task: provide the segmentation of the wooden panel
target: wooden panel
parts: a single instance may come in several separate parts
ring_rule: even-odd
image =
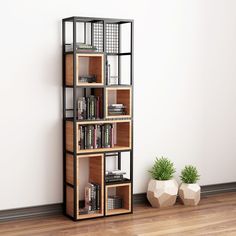
[[[103,192],[104,186],[104,182],[103,184],[104,176],[104,170],[103,155],[97,155],[99,156],[90,157],[89,160],[89,181],[92,182],[99,184],[100,186],[101,191],[100,192],[101,208],[100,213],[104,214],[103,213],[104,205],[104,190]]]
[[[74,193],[73,188],[72,188],[68,186],[66,188],[66,213],[71,216],[74,217]]]
[[[120,146],[124,146],[130,148],[131,148],[131,122],[129,121],[130,122],[122,123],[117,123],[117,145]]]
[[[66,150],[69,151],[73,152],[73,122],[69,121],[66,121]]]
[[[72,86],[73,84],[73,54],[67,54],[65,59],[66,67],[66,85]]]
[[[73,163],[74,158],[73,155],[67,154],[66,157],[66,182],[72,184],[73,186],[74,182],[74,161]],[[77,183],[79,183],[79,177],[78,179],[79,169],[79,159],[77,156]]]
[[[86,153],[96,153],[100,152],[113,151],[117,151],[128,150],[132,147],[124,146],[120,146],[116,145],[112,148],[104,148],[90,149],[86,149],[80,150],[78,151],[79,155],[81,152],[81,154]]]
[[[124,208],[130,211],[131,209],[131,188],[130,183],[129,185],[120,187],[117,187],[117,191],[116,194],[121,197],[122,197],[123,201],[123,208]]]
[[[103,76],[104,78],[103,72],[104,68],[103,67],[103,55],[98,56],[90,57],[89,58],[89,74],[92,75],[96,75],[97,83],[102,84],[103,84]]]

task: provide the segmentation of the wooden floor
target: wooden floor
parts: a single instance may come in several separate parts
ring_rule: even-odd
[[[16,236],[24,235],[37,236],[41,235],[46,236],[75,236],[79,235],[102,236],[110,236],[140,235],[144,236],[161,235],[191,235],[229,235],[236,236],[236,193],[228,193],[219,195],[211,196],[202,199],[200,205],[196,207],[188,207],[178,204],[173,207],[166,209],[155,209],[145,205],[134,206],[134,214],[130,215],[114,216],[107,218],[96,219],[77,222],[74,222],[61,215],[55,216],[50,216],[42,218],[38,218],[0,223],[0,235],[3,236]]]

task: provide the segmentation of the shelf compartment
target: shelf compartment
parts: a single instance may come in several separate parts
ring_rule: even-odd
[[[107,185],[106,188],[106,197],[105,195],[106,203],[105,214],[108,215],[114,215],[119,214],[130,213],[131,211],[131,183],[124,183],[126,184],[121,184]],[[108,197],[115,194],[117,196],[121,197],[123,203],[122,208],[114,209],[108,209]]]
[[[106,107],[105,114],[106,118],[131,118],[132,114],[132,88],[130,87],[107,87],[105,91],[106,91]],[[112,104],[123,104],[125,108],[125,114],[119,114],[115,115],[113,114],[109,114],[109,111],[108,106]]]
[[[78,154],[89,153],[110,152],[115,151],[119,151],[130,150],[132,147],[131,143],[132,137],[132,131],[131,120],[102,120],[100,121],[82,121],[76,122],[76,129],[77,145],[76,150]],[[85,149],[80,149],[80,134],[79,129],[80,131],[80,126],[90,125],[94,125],[92,124],[114,124],[115,126],[115,142],[114,147],[108,148]],[[71,121],[66,121],[66,150],[72,152],[73,152],[74,148],[73,141],[73,122]]]
[[[89,53],[77,53],[76,56],[76,86],[80,86],[93,87],[104,85],[104,55],[100,53],[101,54],[93,53],[95,54]],[[66,54],[65,56],[66,70],[66,86],[73,86],[73,55],[71,54]],[[79,80],[79,76],[87,76],[89,75],[95,75],[96,77],[96,82],[92,83],[84,82],[80,82]]]
[[[77,155],[76,159],[77,173],[77,184],[78,185],[73,188],[71,186],[67,186],[66,191],[66,210],[67,214],[73,217],[74,213],[73,209],[74,203],[74,191],[77,191],[77,197],[78,201],[77,208],[77,214],[76,218],[79,219],[85,219],[89,218],[100,217],[104,215],[104,194],[103,196],[104,190],[103,192],[104,186],[104,161],[103,154],[94,154],[92,155]],[[82,185],[79,172],[80,170],[81,160],[87,158],[88,158],[88,172],[89,170],[88,178],[88,182],[91,182],[96,183],[100,185],[100,210],[96,213],[83,214],[79,215],[79,210],[80,202],[81,202],[85,201],[79,197],[80,189],[80,185]],[[73,163],[74,158],[73,155],[67,154],[66,159],[66,182],[71,184],[74,185],[74,161]]]

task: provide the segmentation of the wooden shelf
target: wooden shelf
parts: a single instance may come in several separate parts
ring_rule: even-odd
[[[77,142],[78,144],[76,148],[77,152],[77,154],[86,153],[106,152],[111,151],[115,151],[130,150],[132,147],[131,143],[132,137],[132,131],[131,120],[112,120],[108,121],[83,121],[77,122],[77,128],[76,132]],[[79,131],[81,125],[96,124],[104,124],[107,123],[115,124],[116,130],[115,134],[116,138],[116,142],[114,146],[115,147],[109,148],[86,149],[80,149],[79,143],[80,139],[80,135]],[[74,147],[73,146],[73,122],[71,121],[66,121],[66,150],[72,152]]]
[[[78,202],[80,201],[79,196],[80,189],[79,191],[80,184],[79,171],[80,162],[81,158],[88,158],[89,162],[89,175],[88,182],[91,182],[96,183],[100,185],[101,192],[100,193],[100,208],[99,213],[95,213],[79,215],[79,204],[75,204],[77,205],[77,219],[81,219],[97,217],[105,215],[104,214],[104,196],[103,192],[104,186],[104,159],[103,154],[95,154],[91,155],[80,155],[76,157],[77,177],[76,175],[77,182],[77,186],[75,186],[77,193],[78,198]],[[67,172],[66,177],[66,182],[72,185],[74,185],[74,160],[73,155],[69,154],[67,154],[66,159],[66,168]],[[75,203],[74,200],[73,189],[71,186],[67,186],[66,189],[66,210],[67,214],[73,217],[74,215],[73,207]]]
[[[132,88],[130,87],[125,87],[119,86],[121,87],[108,87],[105,89],[106,95],[106,104],[105,117],[108,118],[131,118],[132,116]],[[108,110],[108,106],[112,104],[123,104],[125,107],[125,114],[123,115],[110,115]]]
[[[87,219],[91,218],[102,217],[103,215],[104,214],[96,213],[90,213],[92,214],[87,214],[79,215],[78,213],[77,219]]]
[[[106,202],[106,207],[105,214],[108,215],[120,214],[127,213],[131,212],[131,183],[124,183],[120,184],[106,185],[106,196],[105,194]],[[118,209],[114,209],[108,210],[108,199],[109,193],[111,189],[115,190],[115,195],[119,196],[122,198],[123,202],[123,207]]]
[[[106,214],[107,215],[115,215],[120,214],[129,213],[132,211],[122,208],[118,208],[120,209],[116,209],[108,210]]]
[[[82,53],[77,53],[76,56],[76,86],[94,87],[104,85],[104,55],[100,53],[101,54],[94,54],[86,53],[88,54]],[[66,54],[65,56],[66,68],[66,86],[73,86],[73,55],[71,54]],[[97,82],[95,83],[91,83],[79,82],[79,76],[83,76],[86,75],[95,75],[97,80]]]

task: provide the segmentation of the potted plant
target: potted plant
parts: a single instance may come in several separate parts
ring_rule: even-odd
[[[179,196],[184,205],[186,205],[193,206],[198,204],[200,200],[200,191],[201,189],[198,183],[196,182],[199,180],[200,176],[198,173],[197,168],[191,165],[188,165],[184,167],[184,168],[181,172],[180,178],[182,182],[182,183],[179,189]]]
[[[152,178],[149,182],[148,186],[147,197],[152,207],[164,207],[171,206],[175,204],[178,190],[178,185],[175,179],[173,179],[173,174],[175,173],[174,164],[167,158],[161,157],[160,159],[156,158],[155,162],[152,168],[149,172],[151,173]]]

